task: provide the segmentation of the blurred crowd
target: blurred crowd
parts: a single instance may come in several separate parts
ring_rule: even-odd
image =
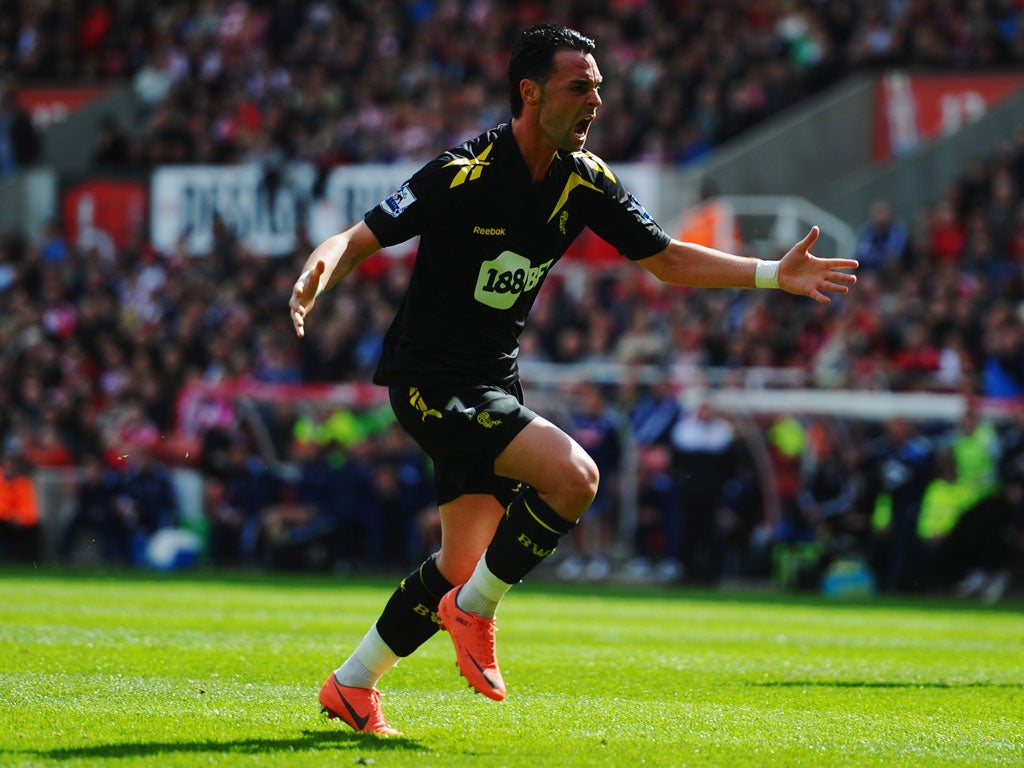
[[[820,590],[828,594],[924,593],[980,597],[989,603],[1001,599],[1024,560],[1024,414],[1019,409],[1005,421],[984,417],[971,402],[957,422],[915,421],[899,416],[875,423],[832,417],[797,418],[784,415],[739,419],[716,410],[706,402],[679,411],[674,419],[663,418],[679,398],[660,399],[649,391],[626,419],[639,436],[659,434],[644,428],[654,424],[665,428],[653,442],[640,444],[639,501],[632,553],[623,573],[625,579],[710,584],[770,577],[781,588]],[[598,573],[584,565],[580,573],[584,579]],[[766,505],[765,484],[771,482],[771,503]],[[766,519],[765,509],[776,505],[772,519]],[[660,402],[660,414],[650,408]]]
[[[1024,126],[1017,139],[979,159],[922,211],[899,211],[878,199],[857,236],[860,284],[828,307],[772,291],[689,291],[664,286],[630,263],[593,269],[567,264],[550,276],[521,340],[523,361],[654,366],[664,381],[642,386],[627,376],[615,386],[580,385],[561,393],[567,426],[602,465],[603,493],[556,565],[563,578],[608,579],[622,557],[619,517],[630,449],[636,449],[637,510],[624,578],[703,582],[767,575],[790,587],[859,573],[883,590],[951,589],[997,596],[1021,547],[1021,424],[984,420],[984,448],[964,451],[966,424],[873,424],[780,417],[743,424],[700,403],[680,405],[679,388],[698,381],[739,382],[752,370],[783,372],[787,381],[822,388],[957,392],[1011,403],[1024,392]],[[38,468],[71,467],[80,475],[74,507],[56,542],[56,555],[73,562],[85,552],[111,563],[143,563],[147,539],[182,522],[171,475],[180,465],[199,470],[203,482],[201,540],[213,564],[386,569],[406,567],[437,546],[429,467],[385,413],[333,414],[319,421],[277,404],[266,418],[277,456],[239,421],[229,420],[183,440],[177,404],[189,386],[236,382],[276,385],[368,380],[415,254],[370,259],[344,287],[322,298],[309,339],[295,340],[285,309],[294,278],[312,243],[301,242],[290,258],[251,256],[222,225],[210,251],[199,256],[155,250],[142,230],[112,255],[74,245],[54,226],[36,243],[13,231],[0,236],[0,560],[39,555],[38,504],[26,479]],[[541,4],[492,2],[318,3],[72,3],[14,3],[0,18],[0,57],[21,82],[131,80],[147,108],[142,137],[119,136],[114,125],[95,153],[97,164],[146,166],[177,162],[230,162],[257,155],[310,158],[320,164],[426,157],[506,117],[504,62],[515,31],[545,15]],[[558,3],[558,16],[598,37],[609,119],[595,123],[591,146],[606,159],[683,162],[858,67],[891,63],[962,68],[1003,65],[1024,59],[1021,9],[1017,3],[693,2],[580,2]],[[989,457],[987,494],[937,507],[941,485],[976,472],[980,455]],[[767,476],[755,444],[768,446],[771,473]]]
[[[1024,124],[1014,139],[974,163],[922,210],[899,212],[885,199],[876,200],[856,237],[855,256],[860,260],[856,290],[828,306],[789,296],[762,292],[729,292],[680,289],[652,281],[642,270],[618,269],[587,273],[582,281],[564,279],[556,272],[548,282],[521,340],[523,359],[558,362],[593,362],[648,363],[668,366],[676,377],[687,378],[708,367],[727,374],[732,369],[769,368],[791,372],[790,380],[815,386],[902,391],[963,391],[998,399],[1024,395],[1024,173]]]
[[[926,557],[928,536],[916,528],[930,484],[947,479],[947,456],[962,425],[838,423],[780,418],[745,425],[703,406],[681,406],[680,389],[708,383],[742,383],[752,370],[774,371],[806,387],[951,392],[1012,404],[1024,393],[1024,284],[1021,273],[1023,140],[966,171],[929,210],[906,218],[879,200],[859,234],[860,282],[854,292],[826,306],[774,292],[690,290],[664,286],[630,263],[596,269],[569,262],[553,273],[540,295],[521,347],[525,362],[610,363],[662,372],[661,384],[642,385],[630,375],[614,386],[579,385],[558,394],[569,430],[601,463],[604,491],[558,566],[563,578],[608,578],[621,553],[619,517],[626,447],[639,446],[638,507],[627,578],[703,581],[772,574],[791,587],[823,572],[839,555],[859,554],[882,589],[913,589],[966,577],[970,558]],[[385,412],[321,414],[312,420],[286,404],[275,403],[264,418],[279,454],[271,460],[255,435],[236,419],[212,419],[195,441],[181,440],[178,403],[189,387],[244,382],[266,385],[368,380],[414,259],[413,252],[369,260],[344,287],[323,297],[309,339],[297,341],[284,308],[309,242],[285,259],[252,256],[221,226],[214,247],[203,256],[157,252],[142,236],[106,261],[97,251],[71,246],[56,229],[36,245],[10,232],[0,243],[0,428],[7,481],[40,467],[81,467],[90,480],[59,547],[71,559],[85,536],[108,562],[139,562],[139,541],[173,520],[166,475],[175,466],[198,468],[203,478],[204,539],[214,563],[383,569],[411,562],[436,545],[437,519],[431,501],[430,468]],[[986,449],[996,497],[1006,502],[1019,483],[1017,421],[1003,419]],[[1003,506],[991,543],[1020,555],[1020,506]],[[753,428],[774,457],[769,490],[748,434]],[[901,511],[896,486],[913,477],[912,512]],[[971,506],[965,503],[942,519],[946,536]],[[767,528],[766,495],[780,499]],[[1001,555],[986,571],[1007,573],[1007,558]]]
[[[1024,27],[1020,5],[1010,0],[956,2],[827,0],[564,0],[554,3],[514,0],[405,0],[398,2],[299,0],[177,0],[152,6],[137,0],[48,0],[44,2],[6,2],[0,20],[0,69],[21,81],[92,82],[130,81],[146,112],[142,135],[125,136],[112,124],[101,158],[107,165],[230,162],[252,157],[304,158],[320,164],[426,158],[508,118],[507,57],[518,31],[534,22],[558,19],[597,39],[607,120],[596,122],[590,139],[607,161],[650,159],[681,164],[704,156],[711,147],[859,69],[891,65],[953,69],[1008,67],[1024,62]]]

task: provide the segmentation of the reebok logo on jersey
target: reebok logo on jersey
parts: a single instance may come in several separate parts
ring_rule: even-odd
[[[443,167],[459,167],[449,187],[454,188],[463,184],[468,180],[472,181],[480,178],[484,168],[490,165],[488,158],[493,147],[493,143],[485,148],[477,157],[456,157]]]
[[[492,227],[486,228],[477,226],[473,226],[473,234],[488,236],[506,236],[506,230],[504,227],[496,228]]]
[[[381,202],[380,207],[391,216],[397,218],[417,199],[411,190],[408,182]]]

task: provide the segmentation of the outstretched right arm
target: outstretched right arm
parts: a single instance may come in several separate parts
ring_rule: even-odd
[[[305,319],[313,307],[318,296],[335,285],[368,257],[380,250],[381,246],[376,237],[363,220],[348,229],[325,240],[307,258],[302,271],[295,283],[289,303],[290,316],[298,338],[305,336]]]

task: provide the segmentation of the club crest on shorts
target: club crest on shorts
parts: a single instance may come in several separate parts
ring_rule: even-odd
[[[381,202],[380,207],[391,216],[397,218],[417,199],[412,192],[408,182]]]
[[[477,423],[485,428],[490,429],[501,424],[502,420],[492,418],[489,412],[484,411],[477,414],[476,419]]]

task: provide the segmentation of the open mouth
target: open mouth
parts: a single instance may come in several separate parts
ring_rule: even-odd
[[[595,117],[591,116],[592,117],[586,117],[577,122],[574,127],[574,134],[576,137],[581,139],[586,137],[590,125],[593,121]]]

